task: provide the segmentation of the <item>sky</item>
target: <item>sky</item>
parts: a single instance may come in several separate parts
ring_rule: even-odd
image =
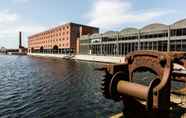
[[[18,32],[21,31],[23,32],[23,46],[27,47],[28,36],[51,28],[65,23],[72,22],[99,27],[101,32],[109,31],[111,30],[118,31],[128,27],[132,27],[141,28],[148,24],[155,23],[173,24],[175,22],[182,19],[186,18],[186,14],[185,13],[186,9],[185,4],[186,4],[186,0],[1,0],[0,3],[0,47],[13,48],[18,48]]]

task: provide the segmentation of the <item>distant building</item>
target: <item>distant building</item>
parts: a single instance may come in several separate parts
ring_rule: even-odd
[[[30,36],[29,35],[28,44],[28,49],[29,53],[57,53],[64,54],[79,53],[79,37],[83,35],[98,33],[99,31],[99,29],[95,27],[87,26],[79,24],[73,23],[69,23],[65,24],[43,32]]]
[[[8,50],[4,47],[1,47],[0,52],[1,53],[6,53],[7,51]]]
[[[140,29],[134,28],[126,28],[122,30],[117,32],[111,31],[101,34],[96,33],[96,34],[89,35],[85,35],[80,37],[80,54],[87,54],[100,55],[121,56],[137,50],[147,50],[168,51],[186,51],[186,19],[175,22],[174,24],[168,25],[157,23],[151,24],[144,27]]]
[[[23,45],[22,47],[22,32],[19,32],[19,47],[16,49],[6,49],[6,53],[6,54],[11,55],[26,55],[27,53],[27,47],[26,49]],[[4,48],[1,48],[1,50],[5,50]]]

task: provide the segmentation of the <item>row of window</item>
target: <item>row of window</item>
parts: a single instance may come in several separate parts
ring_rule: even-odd
[[[140,35],[140,39],[144,39],[159,38],[168,37],[168,32],[164,32],[164,33],[148,34],[142,34]],[[186,28],[182,28],[184,29],[179,29],[171,30],[170,32],[170,36],[186,36]],[[119,41],[126,40],[134,40],[138,39],[138,35],[137,34],[133,36],[119,36],[119,40],[118,38]],[[115,37],[111,38],[113,37],[104,37],[102,38],[102,42],[116,41],[117,41],[117,38]],[[82,43],[88,43],[89,41],[89,39],[80,41]],[[92,40],[89,42],[96,43],[101,42],[101,41],[94,41],[94,39],[90,39]]]
[[[140,45],[139,45],[138,44],[138,42],[128,43],[119,43],[119,45],[114,44],[92,45],[82,45],[80,48],[80,54],[89,54],[104,55],[125,55],[136,50],[138,50],[138,46],[141,46],[140,47],[140,50],[152,50],[167,51],[167,45],[168,45],[167,41],[158,41],[154,42],[141,42]],[[186,51],[186,41],[184,40],[174,40],[170,42],[170,50],[173,51]]]
[[[186,28],[182,28],[184,29],[171,30],[171,36],[181,36],[186,35]]]
[[[61,36],[59,37],[63,36],[62,37],[69,34],[69,31],[66,32],[53,34],[48,36],[40,36],[33,38],[29,38],[32,40],[46,39],[55,37],[56,35],[56,37]]]
[[[64,38],[60,39],[62,38],[58,39],[56,39],[45,41],[30,41],[29,43],[30,45],[35,44],[48,43],[56,42],[60,41],[69,40],[67,37],[66,39]]]
[[[160,34],[156,34],[144,35],[140,36],[140,39],[146,39],[153,38],[157,38],[168,37],[168,33],[158,33]]]
[[[144,35],[142,35],[141,34],[140,39],[142,39],[157,38],[168,37],[168,33],[161,33],[159,34]],[[119,41],[126,40],[133,40],[138,39],[138,36],[129,36],[127,37],[119,37],[118,41],[119,39]],[[113,38],[106,37],[102,38],[102,42],[117,41],[117,38]],[[97,40],[91,39],[91,41],[89,42],[93,43],[97,43],[101,42],[101,40]],[[83,43],[87,43],[90,41],[88,40],[83,40],[79,42]]]
[[[67,46],[68,48],[69,44],[67,43],[65,44],[58,44],[59,47],[62,47]],[[44,45],[42,46],[48,48],[46,47],[50,48],[48,47],[54,47],[51,45]]]
[[[40,45],[36,45],[38,46],[29,46],[31,47],[38,48],[38,49],[42,47],[45,48],[53,48],[53,45],[42,45],[44,46]],[[68,47],[70,45],[67,43],[65,44],[57,44],[58,47]]]
[[[35,38],[35,37],[47,35],[57,32],[61,32],[69,29],[69,26],[63,26],[61,27],[52,29],[54,30],[44,32],[33,36],[30,38]]]

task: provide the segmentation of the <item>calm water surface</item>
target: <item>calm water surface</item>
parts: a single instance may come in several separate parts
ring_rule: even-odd
[[[101,64],[84,62],[61,60],[47,59],[43,59],[34,57],[20,56],[4,56],[0,55],[0,118],[97,118],[106,118],[122,110],[122,106],[118,102],[117,104],[109,100],[107,100],[103,97],[100,89],[101,81],[101,77],[103,73],[94,71],[94,68],[103,66]]]

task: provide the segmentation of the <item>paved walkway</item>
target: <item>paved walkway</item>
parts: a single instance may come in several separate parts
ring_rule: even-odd
[[[124,63],[125,57],[119,56],[104,56],[88,55],[70,55],[72,56],[60,54],[50,54],[34,53],[28,53],[28,55],[32,56],[47,57],[63,58],[70,59],[80,60],[89,61],[101,62],[116,63]]]

